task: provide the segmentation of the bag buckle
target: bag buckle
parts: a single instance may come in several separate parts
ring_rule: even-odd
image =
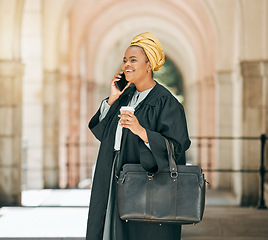
[[[148,176],[149,180],[152,180],[154,175],[155,174],[147,172],[147,178]]]
[[[170,174],[171,178],[178,178],[178,172],[171,172]]]

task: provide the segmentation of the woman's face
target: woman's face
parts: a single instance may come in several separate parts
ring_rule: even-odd
[[[125,53],[125,55],[123,59],[122,69],[125,74],[127,80],[135,84],[141,81],[143,81],[146,76],[148,76],[148,70],[150,73],[151,69],[151,66],[149,61],[142,48],[135,46],[132,46],[128,47]]]

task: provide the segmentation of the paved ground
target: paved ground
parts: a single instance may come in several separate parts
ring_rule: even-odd
[[[2,208],[0,212],[0,239],[39,239],[43,238],[56,239],[64,239],[68,238],[81,239],[85,236],[86,223],[87,215],[87,208],[74,208],[56,207],[58,208],[50,207],[41,207],[35,208],[29,207],[25,208]]]
[[[243,240],[268,240],[268,210],[259,210],[255,208],[224,207],[214,206],[207,206],[205,211],[204,218],[202,222],[196,225],[192,226],[183,226],[183,240]]]
[[[43,190],[41,191],[28,191],[23,193],[23,202],[26,207],[5,207],[0,209],[0,240],[8,239],[9,240],[24,240],[28,239],[33,240],[38,239],[43,240],[47,239],[84,240],[88,208],[87,208],[90,192],[89,190]],[[203,221],[195,226],[183,226],[183,240],[268,240],[268,210],[259,210],[255,208],[242,208],[234,206],[235,202],[231,195],[227,193],[222,193],[208,192],[207,197],[207,204]],[[223,204],[233,205],[228,207],[220,206]],[[62,207],[54,207],[58,205]]]

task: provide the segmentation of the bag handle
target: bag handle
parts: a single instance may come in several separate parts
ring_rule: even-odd
[[[168,140],[164,137],[164,138],[166,145],[168,156],[170,169],[171,177],[174,178],[178,176],[177,167],[176,162],[175,161],[174,146],[172,142]]]

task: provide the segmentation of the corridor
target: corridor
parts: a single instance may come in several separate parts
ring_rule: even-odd
[[[86,228],[90,190],[81,188],[91,188],[99,146],[99,142],[88,128],[88,123],[99,107],[100,103],[109,95],[112,77],[120,70],[125,51],[133,37],[142,32],[151,32],[160,40],[167,61],[158,74],[153,75],[155,80],[168,88],[184,106],[191,144],[186,154],[187,163],[201,166],[212,189],[224,189],[229,192],[208,191],[204,219],[199,225],[183,227],[183,240],[257,240],[268,239],[268,210],[259,210],[254,206],[258,205],[261,183],[265,184],[265,199],[268,206],[267,149],[268,129],[268,0],[139,0],[135,1],[125,0],[0,0],[0,240],[70,239],[84,239]]]

